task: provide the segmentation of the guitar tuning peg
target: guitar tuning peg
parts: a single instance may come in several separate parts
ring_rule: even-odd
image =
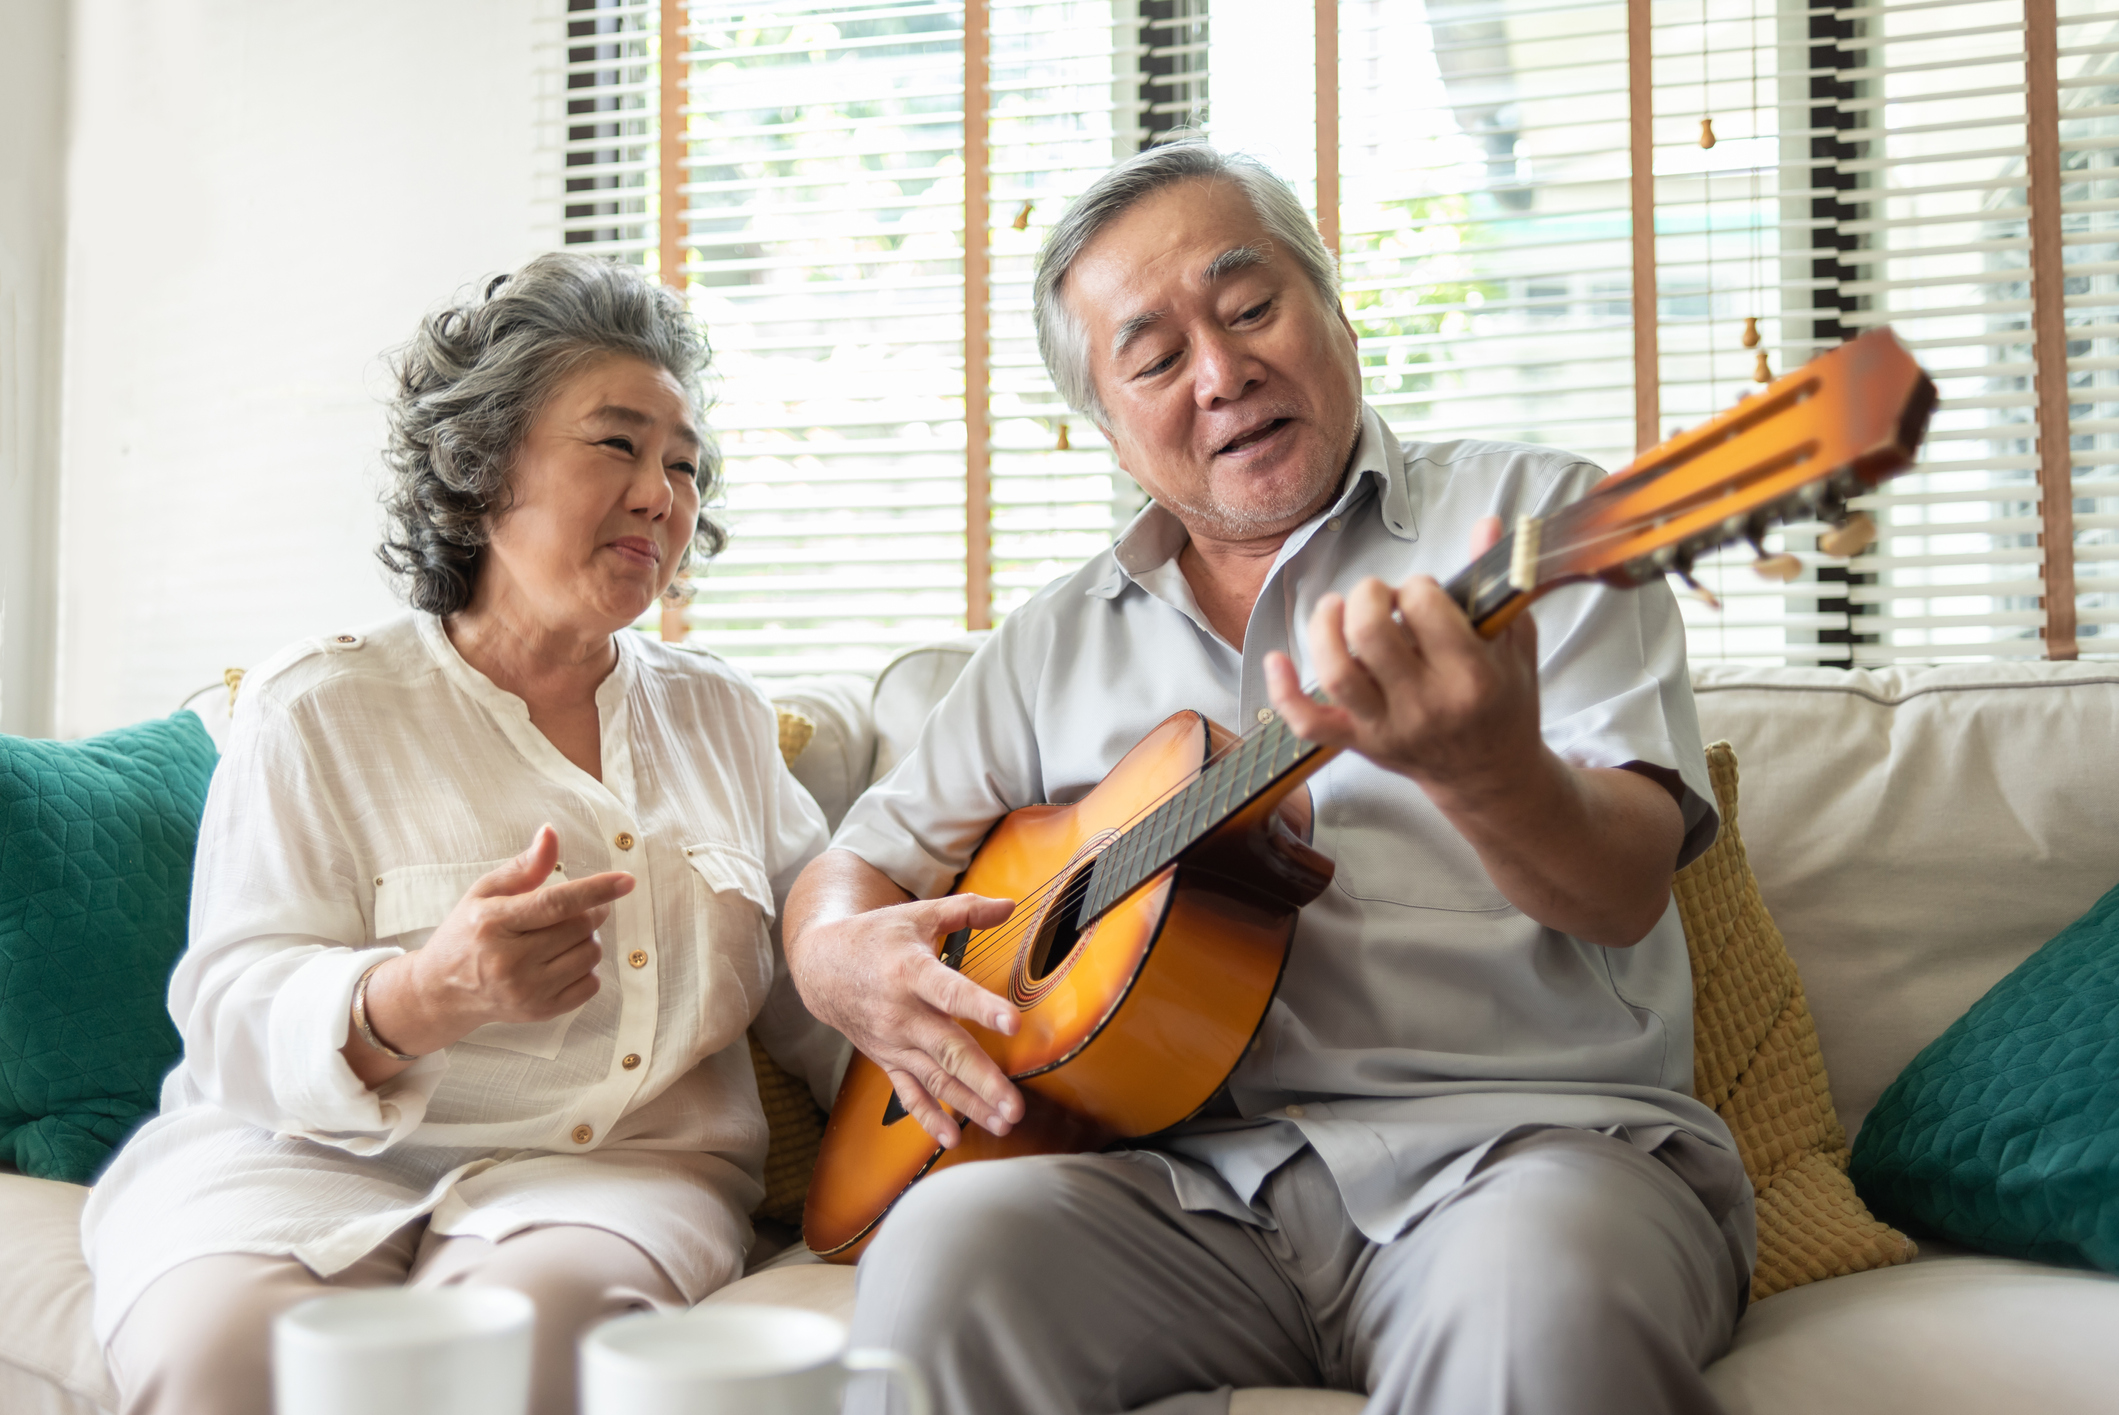
[[[1826,554],[1843,558],[1858,554],[1876,541],[1878,534],[1877,527],[1871,517],[1863,512],[1856,512],[1818,537],[1818,548]]]
[[[1698,146],[1703,149],[1712,149],[1716,144],[1717,140],[1713,127],[1713,121],[1711,117],[1703,117],[1700,121],[1700,131],[1698,139]]]
[[[1758,321],[1756,317],[1745,317],[1744,326],[1740,341],[1742,346],[1747,349],[1757,348],[1761,341],[1761,336],[1758,327]]]
[[[1058,426],[1056,442],[1054,450],[1059,451],[1067,451],[1071,450],[1068,425],[1063,419]]]
[[[1012,228],[1017,231],[1023,231],[1027,229],[1034,206],[1034,201],[1026,200],[1010,223]]]
[[[1792,554],[1781,553],[1777,554],[1761,554],[1752,566],[1754,573],[1766,580],[1782,583],[1792,582],[1802,573],[1803,565],[1800,559]]]

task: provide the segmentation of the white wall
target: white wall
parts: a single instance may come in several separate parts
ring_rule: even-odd
[[[154,0],[75,0],[66,305],[58,732],[74,736],[169,712],[186,693],[297,638],[390,614],[397,604],[375,559],[385,350],[405,340],[424,311],[483,275],[513,267],[555,239],[555,159],[538,153],[540,103],[549,104],[561,33],[552,0]]]
[[[64,150],[67,74],[67,7],[64,0],[0,0],[0,731],[24,736],[51,733],[56,615],[60,313],[64,232]]]

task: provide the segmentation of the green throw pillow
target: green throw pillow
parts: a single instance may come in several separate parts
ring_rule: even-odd
[[[165,1002],[168,976],[185,943],[191,872],[199,821],[217,754],[197,715],[183,713],[72,743],[0,736],[0,1155],[29,1175],[85,1183],[139,1120],[156,1109],[160,1082],[181,1051]]]
[[[1849,1170],[1863,1199],[1889,1223],[1925,1228],[1951,1241],[2010,1256],[2119,1272],[2119,887],[2115,889],[1989,991],[1912,1061],[1886,1091],[1861,1128]]]

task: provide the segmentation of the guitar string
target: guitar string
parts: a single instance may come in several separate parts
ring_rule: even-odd
[[[1089,873],[1074,868],[1083,857],[1079,852],[1068,860],[1067,865],[1018,902],[1009,919],[994,929],[974,932],[988,935],[978,945],[968,947],[959,967],[969,975],[969,964],[975,956],[989,954],[999,935],[1017,939],[1056,889]],[[1112,836],[1091,859],[1101,858],[1128,832],[1181,793],[1196,785],[1206,774],[1270,730],[1274,724],[1265,724],[1236,739],[1210,755],[1196,772],[1169,787],[1111,828]]]
[[[973,977],[972,961],[991,962],[999,949],[1012,962],[1015,945],[1045,913],[1045,904],[1056,888],[1085,889],[1095,866],[1078,870],[1074,867],[1084,858],[1078,852],[1061,871],[1054,874],[1018,904],[1008,920],[983,934],[976,944],[968,944],[958,970]],[[1170,788],[1115,827],[1111,838],[1090,859],[1102,859],[1146,817],[1183,792],[1197,785],[1210,771],[1272,730],[1279,723],[1268,723],[1235,740],[1209,758],[1198,772]],[[1285,768],[1264,782],[1261,791],[1285,774]],[[975,980],[983,980],[989,975],[981,971]]]
[[[982,933],[976,944],[969,945],[958,969],[973,977],[972,961],[990,962],[1000,953],[1013,960],[1014,946],[1044,915],[1045,905],[1057,887],[1078,885],[1085,891],[1094,867],[1077,871],[1076,866],[1082,857],[1078,852],[1061,871],[1055,873],[1017,905],[1016,911],[1002,924]],[[1173,786],[1117,826],[1112,836],[1091,860],[1108,857],[1118,841],[1137,827],[1145,817],[1179,794],[1197,785],[1209,772],[1240,751],[1258,741],[1285,722],[1273,722],[1252,730],[1212,756],[1196,774]],[[1244,801],[1206,823],[1218,823],[1260,795],[1297,763],[1293,760],[1273,772],[1257,789],[1246,788]],[[1167,861],[1148,874],[1145,879],[1167,867]],[[1213,811],[1213,796],[1202,804]],[[990,975],[982,969],[976,976],[982,979]],[[1294,742],[1311,747],[1301,739],[1290,737]],[[1269,759],[1253,763],[1253,771]]]

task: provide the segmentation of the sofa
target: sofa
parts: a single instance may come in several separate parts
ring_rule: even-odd
[[[1705,740],[1732,742],[1742,770],[1741,827],[1760,889],[1801,971],[1840,1116],[1851,1135],[1901,1067],[1983,993],[2119,880],[2119,664],[2002,663],[1861,671],[1700,665],[1693,676]],[[1910,1263],[1811,1282],[1753,1304],[1708,1379],[1733,1415],[2109,1411],[2119,1403],[2119,1277],[1986,1255],[1914,1232],[1921,1251]],[[89,1280],[76,1235],[85,1188],[0,1173],[0,1415],[85,1415],[113,1407],[111,1384],[88,1330]],[[835,821],[862,787],[904,755],[925,716],[977,646],[966,638],[901,655],[877,679],[813,679],[778,686],[775,696],[814,727],[793,768]],[[854,1273],[766,1239],[745,1278],[707,1300],[782,1303],[843,1315],[851,1310]],[[1362,1399],[1344,1392],[1251,1390],[1235,1394],[1237,1415],[1352,1415]]]

